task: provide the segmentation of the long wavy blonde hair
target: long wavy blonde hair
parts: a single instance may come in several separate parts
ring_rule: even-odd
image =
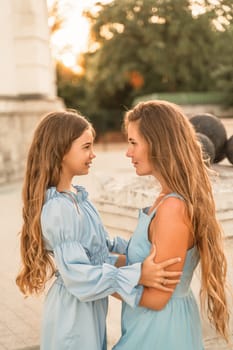
[[[21,270],[16,279],[16,283],[24,295],[35,294],[39,294],[44,290],[46,281],[52,277],[55,271],[53,260],[49,252],[45,249],[41,231],[40,216],[45,197],[46,190],[52,186],[56,187],[59,181],[61,172],[61,166],[64,155],[68,152],[74,140],[82,135],[85,130],[91,128],[94,135],[94,131],[90,123],[83,117],[79,115],[74,111],[66,111],[62,112],[54,112],[50,113],[43,118],[37,127],[28,153],[24,182],[22,194],[23,200],[23,211],[22,209],[23,223],[20,235],[20,245],[22,265]]]
[[[200,144],[197,139],[194,129],[186,116],[185,117],[177,105],[164,101],[149,101],[140,103],[126,113],[124,123],[126,130],[129,122],[138,122],[139,130],[141,134],[149,144],[150,156],[155,168],[160,174],[168,186],[171,190],[180,194],[186,201],[188,213],[192,226],[194,240],[200,254],[201,274],[201,301],[202,307],[207,304],[207,314],[210,321],[221,335],[228,341],[229,311],[227,305],[225,288],[227,264],[223,249],[222,231],[216,217],[214,200],[207,167],[204,160]]]

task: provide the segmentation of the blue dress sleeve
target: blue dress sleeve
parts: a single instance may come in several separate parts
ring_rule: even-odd
[[[142,287],[137,286],[141,271],[141,263],[137,263],[132,265],[119,268],[107,263],[100,265],[92,265],[88,253],[88,249],[82,243],[82,236],[85,232],[84,221],[82,217],[82,213],[78,214],[73,204],[69,200],[61,198],[53,198],[44,205],[41,215],[41,223],[43,235],[45,240],[54,254],[55,263],[63,281],[65,286],[69,292],[81,301],[86,302],[103,298],[111,294],[116,292],[121,295],[124,301],[133,307],[138,305],[142,292]]]
[[[103,230],[106,237],[106,243],[109,250],[109,252],[120,254],[126,254],[128,245],[128,240],[125,240],[124,238],[117,236],[111,239],[108,233],[105,229],[103,225],[102,226]],[[98,212],[94,206],[92,206],[93,210],[94,210],[96,215],[98,216],[100,221],[101,221],[101,219]]]
[[[123,238],[118,236],[113,238],[110,238],[107,234],[106,239],[106,241],[108,248],[110,252],[114,252],[120,254],[126,254],[128,245],[128,241]]]
[[[126,255],[127,251],[128,241],[118,236],[111,239],[105,230],[106,236],[106,242],[108,249],[110,253],[108,258],[106,262],[107,262],[110,264],[115,265],[118,258],[118,256],[117,254],[121,254]],[[115,252],[116,254],[114,254]]]

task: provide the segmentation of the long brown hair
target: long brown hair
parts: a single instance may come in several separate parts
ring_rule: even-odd
[[[74,111],[66,111],[62,112],[54,112],[50,113],[43,118],[36,129],[34,135],[28,154],[22,194],[23,200],[23,211],[22,209],[23,223],[20,235],[20,243],[22,266],[21,270],[16,279],[16,283],[24,295],[33,294],[38,294],[43,291],[47,280],[51,278],[55,271],[53,260],[49,252],[45,250],[41,230],[40,217],[42,208],[45,198],[46,189],[52,186],[57,186],[60,178],[62,160],[64,156],[69,150],[74,140],[82,135],[85,130],[91,128],[94,135],[94,131],[90,123],[83,117],[79,115]]]
[[[202,275],[201,280],[201,295],[202,307],[206,301],[207,308],[207,314],[209,319],[219,333],[228,341],[228,335],[229,313],[227,306],[225,288],[227,264],[225,256],[223,252],[223,242],[221,228],[216,218],[215,207],[211,184],[208,173],[209,171],[204,161],[200,144],[197,139],[194,129],[188,119],[176,105],[163,101],[149,101],[140,103],[126,113],[124,122],[126,129],[129,122],[137,122],[141,134],[149,144],[150,156],[156,170],[159,171],[163,179],[171,190],[180,194],[186,201],[188,213],[192,226],[195,243],[199,251]]]

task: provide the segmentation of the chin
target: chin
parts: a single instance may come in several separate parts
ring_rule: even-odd
[[[136,174],[139,176],[144,176],[151,175],[151,173],[140,171],[136,170]]]
[[[89,168],[88,170],[84,170],[79,172],[79,173],[76,174],[76,176],[80,176],[87,175],[89,172]]]

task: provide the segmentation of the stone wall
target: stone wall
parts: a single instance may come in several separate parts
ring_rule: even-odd
[[[38,122],[43,115],[53,110],[59,110],[64,109],[63,103],[59,98],[50,99],[40,98],[34,99],[26,98],[28,99],[5,98],[0,100],[0,176],[0,184],[10,182],[22,178],[25,165],[25,159],[29,144],[32,138],[32,134]]]

